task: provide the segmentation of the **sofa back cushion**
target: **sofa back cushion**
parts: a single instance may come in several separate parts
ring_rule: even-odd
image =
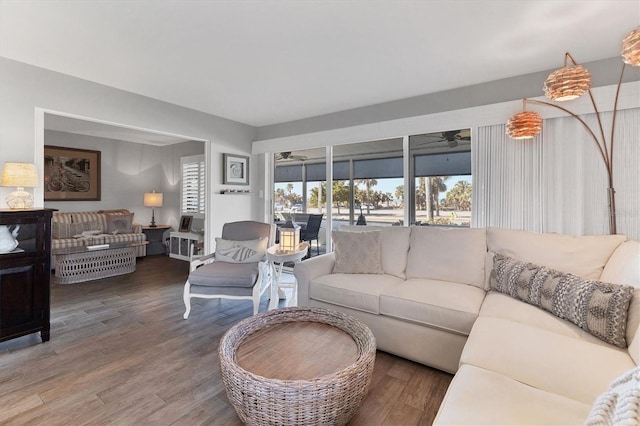
[[[605,265],[614,251],[626,238],[621,235],[590,235],[577,237],[552,233],[537,233],[525,231],[494,228],[488,228],[487,233],[487,242],[489,252],[505,255],[515,259],[551,268],[563,272],[574,274],[586,279],[599,280]]]
[[[640,241],[634,240],[627,240],[616,249],[605,266],[600,279],[601,281],[629,285],[635,288],[633,296],[630,303],[627,324],[626,336],[630,354],[636,363],[640,365],[640,333],[638,329],[640,328]]]
[[[423,278],[468,284],[485,289],[485,257],[487,249],[486,228],[447,228],[428,226],[412,226],[411,230],[410,243],[406,272],[407,278]]]
[[[381,261],[382,270],[387,274],[395,276],[399,278],[406,279],[405,269],[406,269],[411,229],[409,227],[395,226],[341,226],[339,231],[352,232],[364,232],[379,231],[381,239],[380,243]]]

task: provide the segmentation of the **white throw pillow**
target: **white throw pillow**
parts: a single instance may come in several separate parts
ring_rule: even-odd
[[[609,390],[599,396],[596,400],[585,423],[589,426],[602,425],[640,425],[640,367],[637,367],[624,374],[613,382]]]
[[[333,273],[340,273],[355,274],[359,273],[370,274],[383,274],[380,258],[380,245],[381,235],[380,231],[362,232],[349,232],[333,231],[332,236],[334,247],[335,261]]]
[[[220,238],[215,238],[216,243],[215,260],[231,263],[255,263],[261,261],[264,257],[266,253],[268,238],[264,237],[259,239],[240,241],[228,240]]]

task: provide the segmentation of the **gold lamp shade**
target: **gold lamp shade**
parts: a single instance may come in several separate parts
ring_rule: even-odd
[[[506,132],[509,137],[513,139],[530,139],[540,134],[542,127],[542,119],[540,115],[533,111],[523,111],[512,116],[508,121],[506,125]]]
[[[591,82],[591,75],[585,68],[579,65],[566,66],[551,73],[546,80],[543,87],[544,92],[546,97],[554,101],[566,101],[576,99],[585,93],[590,90]]]
[[[640,66],[640,26],[633,31],[627,35],[622,44],[622,55],[624,63],[634,66]]]

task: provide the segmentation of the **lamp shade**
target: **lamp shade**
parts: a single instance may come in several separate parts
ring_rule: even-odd
[[[640,66],[640,26],[633,31],[627,35],[623,41],[622,49],[622,53],[623,61],[627,64],[634,66]]]
[[[163,194],[161,193],[151,192],[153,193],[145,193],[144,196],[144,206],[147,207],[162,207],[163,203]]]
[[[39,185],[37,169],[35,165],[30,163],[22,163],[6,162],[3,167],[0,186],[19,187],[36,187]]]
[[[554,101],[566,101],[576,99],[591,89],[591,75],[585,68],[579,65],[573,66],[566,66],[551,73],[548,77],[544,84],[543,89],[546,97]]]
[[[542,119],[540,115],[533,111],[523,111],[512,116],[508,121],[506,125],[506,134],[513,139],[530,139],[540,134],[542,127]]]
[[[300,239],[300,228],[295,226],[291,221],[287,221],[287,223],[279,229],[279,251],[282,253],[293,253],[297,251],[299,245]]]

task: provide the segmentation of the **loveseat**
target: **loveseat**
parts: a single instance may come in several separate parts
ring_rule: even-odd
[[[142,226],[133,222],[134,214],[125,209],[118,210],[107,210],[92,212],[54,212],[52,220],[52,248],[53,254],[51,263],[53,268],[55,264],[56,250],[67,248],[72,248],[92,245],[109,244],[118,242],[128,242],[141,244],[135,247],[137,257],[146,256],[146,236],[142,231]]]
[[[607,392],[614,379],[637,367],[640,357],[640,243],[618,235],[584,236],[578,237],[491,228],[462,229],[431,227],[343,227],[347,232],[334,232],[335,252],[304,261],[295,267],[299,305],[323,307],[345,312],[365,322],[374,333],[379,349],[455,374],[435,420],[437,424],[584,424],[598,396]],[[599,307],[588,305],[586,294],[605,298]],[[615,291],[613,300],[598,292],[603,288]],[[379,264],[371,260],[379,248]],[[346,233],[367,231],[355,237]],[[615,285],[600,284],[594,279]]]

